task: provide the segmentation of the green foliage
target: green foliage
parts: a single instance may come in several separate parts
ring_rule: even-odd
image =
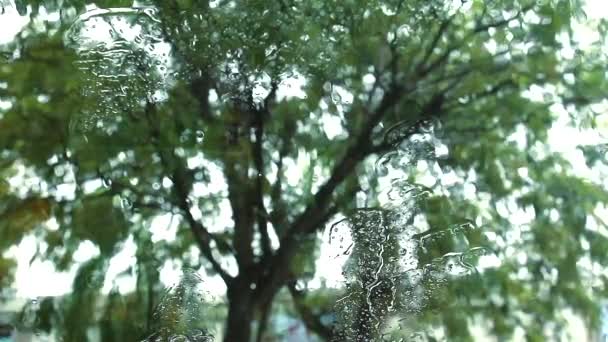
[[[385,332],[395,340],[415,331],[432,339],[432,331],[441,330],[452,340],[473,340],[468,327],[481,319],[499,340],[507,339],[520,327],[530,341],[552,339],[546,328],[562,323],[564,309],[576,311],[592,325],[598,323],[597,299],[607,294],[606,278],[580,266],[587,263],[602,268],[608,265],[606,223],[599,213],[608,201],[605,185],[573,173],[574,161],[550,150],[550,129],[560,125],[566,112],[575,127],[596,127],[598,108],[608,90],[604,41],[586,47],[577,45],[573,25],[581,21],[606,35],[607,23],[586,22],[580,0],[429,1],[371,0],[325,1],[139,1],[96,1],[14,0],[18,14],[32,18],[17,37],[0,48],[0,290],[11,285],[15,263],[3,253],[31,234],[46,245],[34,257],[52,261],[58,271],[78,266],[72,292],[64,298],[40,303],[38,326],[45,331],[56,329],[66,342],[86,340],[86,327],[99,324],[104,341],[140,340],[154,333],[189,335],[199,327],[205,308],[191,291],[198,280],[186,277],[165,299],[165,308],[153,316],[161,294],[160,267],[173,260],[185,267],[203,267],[211,275],[246,277],[255,311],[264,309],[283,285],[313,280],[323,227],[336,216],[345,216],[353,243],[346,266],[345,300],[335,307],[343,339],[375,339]],[[130,240],[135,242],[136,262],[121,275],[136,274],[135,291],[128,294],[101,294],[108,263]],[[307,306],[327,312],[336,290],[323,289],[296,300],[294,308],[311,329],[321,330]],[[590,168],[605,174],[606,145],[577,146]],[[151,222],[164,214],[176,220],[176,238],[163,241],[152,237]],[[86,240],[95,245],[101,253],[79,265],[73,256]],[[222,272],[222,267],[236,263],[239,272]],[[388,323],[396,318],[408,323],[399,329]],[[490,257],[500,260],[492,266],[479,266]],[[43,19],[42,9],[60,19]],[[85,7],[94,5],[103,10],[86,13]],[[49,229],[49,218],[60,228]]]
[[[103,254],[111,253],[113,248],[117,242],[123,240],[126,236],[127,228],[127,224],[121,211],[114,207],[112,198],[104,196],[97,198],[87,198],[83,199],[82,203],[74,209],[73,220],[73,227],[72,231],[77,239],[86,240],[90,240],[98,246]]]

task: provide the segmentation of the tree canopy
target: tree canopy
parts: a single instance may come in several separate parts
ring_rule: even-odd
[[[20,325],[55,333],[66,342],[88,340],[87,327],[98,326],[102,341],[164,341],[176,336],[193,341],[208,341],[213,334],[231,342],[275,337],[271,322],[284,298],[290,298],[288,311],[321,339],[331,341],[397,341],[403,338],[473,340],[474,325],[501,340],[521,336],[532,342],[562,337],[566,312],[573,312],[594,328],[599,323],[598,298],[605,298],[608,237],[606,218],[606,145],[598,138],[587,144],[565,135],[580,161],[559,152],[549,143],[552,130],[596,135],[606,123],[606,19],[587,19],[581,0],[367,0],[95,1],[17,0],[3,5],[2,16],[29,16],[29,21],[13,40],[0,46],[0,290],[12,287],[16,263],[8,251],[29,235],[39,241],[35,258],[51,261],[58,272],[79,266],[70,294],[23,308]],[[226,292],[212,303],[201,295],[207,280],[187,272],[178,286],[165,291],[159,277],[167,261],[224,281]],[[111,259],[124,249],[134,249],[135,260],[121,276],[136,279],[132,293],[102,292]],[[322,249],[344,262],[341,286],[329,286],[318,278]],[[171,215],[175,238],[159,239],[152,230],[154,219]],[[600,34],[592,44],[581,44],[576,32],[582,25]],[[83,263],[74,254],[87,242],[97,251]],[[204,325],[211,320],[223,321],[223,332]]]

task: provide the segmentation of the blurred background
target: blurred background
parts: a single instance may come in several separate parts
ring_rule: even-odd
[[[0,16],[0,341],[604,341],[608,335],[607,277],[608,245],[606,162],[608,147],[606,10],[601,0],[492,1],[294,1],[122,1],[2,0]]]

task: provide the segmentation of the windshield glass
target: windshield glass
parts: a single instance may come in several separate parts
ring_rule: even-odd
[[[608,337],[607,274],[608,254],[608,114],[607,110],[608,20],[602,0],[275,0],[143,0],[63,1],[55,0],[0,0],[0,341],[257,341],[596,341]]]

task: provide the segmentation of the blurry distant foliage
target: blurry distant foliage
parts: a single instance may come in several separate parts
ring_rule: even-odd
[[[0,290],[12,286],[15,263],[6,252],[32,234],[41,242],[34,258],[51,261],[60,272],[75,265],[74,254],[85,240],[95,245],[100,253],[80,265],[71,294],[60,299],[46,299],[24,308],[19,325],[57,333],[66,342],[86,341],[86,327],[98,325],[103,341],[210,340],[206,326],[212,321],[225,321],[224,341],[268,340],[275,336],[269,322],[280,308],[275,299],[290,295],[293,310],[307,327],[324,340],[343,341],[429,339],[441,330],[450,341],[471,341],[470,326],[476,322],[502,341],[519,330],[530,342],[558,338],[567,308],[580,315],[592,326],[598,323],[597,299],[606,296],[605,266],[608,262],[607,220],[599,214],[608,200],[606,186],[575,175],[570,161],[551,150],[546,138],[560,111],[576,126],[594,129],[607,88],[605,38],[582,49],[573,36],[572,23],[583,22],[607,38],[607,21],[587,22],[580,0],[383,0],[326,0],[106,1],[3,0],[3,12],[30,16],[31,22],[10,42],[1,46],[0,82]],[[163,291],[159,271],[168,260],[221,277],[227,286],[224,310],[206,307],[196,292],[197,277],[189,275],[173,290]],[[324,229],[341,217],[330,245],[346,261],[344,289],[309,290]],[[136,278],[135,292],[100,295],[111,258],[131,240],[136,244],[135,263],[118,276]],[[150,228],[153,217],[170,214],[178,227],[175,240],[154,240]],[[579,147],[590,167],[602,171],[606,161],[606,145]],[[500,260],[482,268],[482,259]]]

